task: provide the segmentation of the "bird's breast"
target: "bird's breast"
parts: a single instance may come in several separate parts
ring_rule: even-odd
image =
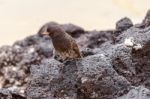
[[[56,51],[64,52],[68,51],[71,47],[71,42],[66,38],[62,36],[63,37],[58,37],[52,40],[53,44],[54,47]]]

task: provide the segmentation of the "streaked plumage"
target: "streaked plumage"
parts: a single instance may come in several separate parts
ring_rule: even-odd
[[[55,49],[56,53],[58,53],[63,60],[68,59],[74,59],[81,58],[81,55],[77,44],[75,40],[67,33],[59,26],[60,25],[54,22],[52,22],[48,24],[46,28],[46,31],[42,32],[43,35],[49,35],[51,37],[53,45]]]

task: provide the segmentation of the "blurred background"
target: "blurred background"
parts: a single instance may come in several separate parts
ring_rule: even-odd
[[[9,45],[13,44],[14,41],[23,39],[27,36],[37,33],[37,32],[41,26],[47,22],[52,21],[56,21],[60,23],[72,23],[80,26],[87,30],[102,30],[111,29],[115,28],[115,23],[121,18],[126,16],[130,18],[134,23],[138,23],[141,22],[149,8],[150,0],[0,0],[0,46],[5,44]]]

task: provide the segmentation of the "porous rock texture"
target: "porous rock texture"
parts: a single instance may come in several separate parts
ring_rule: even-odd
[[[23,95],[22,97],[22,93],[19,92],[21,91],[7,89],[0,89],[0,99],[26,99]]]
[[[135,87],[131,89],[128,93],[129,94],[122,95],[124,96],[117,98],[120,99],[149,99],[150,98],[149,94],[150,96],[150,90],[146,88],[143,86],[137,86],[139,87]]]
[[[37,34],[28,37],[23,40],[17,41],[11,46],[2,46],[0,49],[0,90],[0,96],[3,99],[68,99],[150,99],[150,61],[150,11],[148,11],[146,16],[142,23],[133,25],[132,21],[126,17],[120,20],[116,24],[116,30],[96,31],[86,31],[82,28],[78,26],[71,24],[60,24],[61,29],[62,28],[76,40],[80,48],[83,58],[75,60],[70,60],[63,62],[58,61],[54,56],[53,51],[54,50],[51,41],[49,37],[41,37]],[[45,31],[48,24],[43,25],[39,32]]]

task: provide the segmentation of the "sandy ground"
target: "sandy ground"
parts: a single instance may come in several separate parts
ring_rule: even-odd
[[[52,21],[56,21],[60,23],[74,23],[74,24],[82,26],[84,28],[89,30],[94,29],[110,29],[115,28],[115,22],[119,19],[126,16],[131,18],[135,24],[139,22],[143,19],[145,14],[149,8],[150,0],[0,0],[0,46],[6,44],[12,44],[14,41],[22,39],[27,36],[33,34],[35,34],[41,26],[42,25],[46,22]]]

